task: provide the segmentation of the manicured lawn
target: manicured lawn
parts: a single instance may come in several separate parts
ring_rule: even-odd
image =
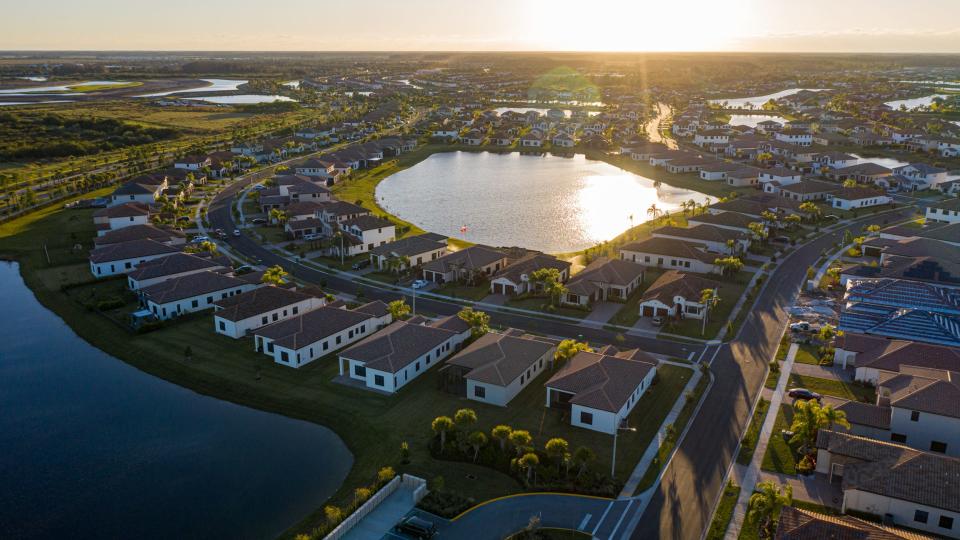
[[[797,456],[796,451],[786,442],[781,434],[781,430],[789,429],[792,422],[793,408],[789,405],[781,404],[761,465],[762,470],[792,475],[796,475]]]
[[[505,305],[510,307],[534,311],[540,311],[548,314],[552,314],[572,318],[581,319],[590,313],[589,312],[570,307],[557,306],[552,308],[549,305],[549,299],[541,297],[528,297],[526,298],[512,298],[508,299]]]
[[[640,317],[638,305],[646,289],[660,277],[666,271],[662,269],[651,267],[644,271],[644,278],[641,284],[628,298],[625,304],[621,308],[607,323],[627,327],[631,327],[636,324]]]
[[[740,487],[732,483],[728,483],[725,487],[722,495],[715,512],[706,536],[706,540],[722,540],[730,523],[735,506],[741,491]]]
[[[755,409],[750,423],[742,439],[739,453],[737,458],[737,462],[743,465],[748,465],[752,459],[759,439],[760,431],[764,423],[770,404],[768,400],[761,398]]]
[[[440,286],[430,292],[441,294],[457,298],[473,300],[478,301],[490,294],[490,288],[489,283],[484,282],[479,285],[473,286],[452,282]]]
[[[873,388],[843,381],[800,375],[792,372],[788,386],[792,388],[797,387],[805,388],[821,394],[837,397],[853,401],[858,401],[871,403],[875,401],[875,393]]]
[[[738,280],[721,281],[718,293],[721,301],[709,314],[706,325],[706,330],[704,333],[702,320],[690,318],[673,323],[665,332],[701,339],[712,339],[728,322],[734,306],[745,292],[746,286],[753,274],[741,272],[742,276],[738,276]]]
[[[269,243],[273,244],[278,243],[283,243],[288,241],[288,239],[283,228],[276,226],[258,226],[246,230],[251,230],[262,237],[264,243]]]
[[[819,354],[817,350],[817,347],[808,343],[804,343],[799,345],[797,353],[795,356],[794,361],[799,363],[815,365],[819,365]]]

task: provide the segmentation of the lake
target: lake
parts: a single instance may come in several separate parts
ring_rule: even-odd
[[[493,109],[499,116],[507,112],[514,112],[522,114],[532,111],[535,111],[545,116],[550,109],[546,108],[530,107],[500,107]],[[572,110],[568,109],[562,109],[566,118],[570,118],[572,115]],[[591,116],[599,115],[601,111],[588,111],[586,115]]]
[[[756,96],[737,98],[730,98],[712,99],[708,101],[712,103],[724,105],[728,108],[760,109],[766,103],[771,99],[775,100],[792,95],[804,90],[815,91],[822,91],[822,89],[811,89],[793,88],[774,93],[761,96]]]
[[[448,152],[433,155],[414,166],[390,176],[377,185],[376,198],[384,209],[429,231],[495,246],[518,246],[554,253],[579,250],[613,238],[631,226],[631,214],[635,224],[648,220],[647,209],[654,203],[662,210],[677,210],[681,202],[690,199],[700,202],[716,200],[701,193],[662,184],[657,190],[653,180],[637,175],[600,161],[588,160],[581,154],[568,158],[546,154],[538,157],[534,155],[461,152]],[[462,226],[468,227],[465,234],[459,233]]]
[[[857,154],[850,153],[850,155],[857,159],[855,164],[872,163],[892,169],[903,166],[909,163],[892,158],[876,157],[863,157]]]
[[[295,101],[288,97],[280,95],[259,95],[247,94],[245,95],[233,95],[219,96],[199,97],[185,98],[183,99],[195,100],[218,104],[254,104],[280,102],[290,102]]]
[[[735,114],[730,116],[729,124],[732,126],[743,125],[753,128],[756,128],[759,123],[770,120],[784,124],[788,121],[784,117],[777,115],[765,115],[761,114],[751,115],[752,114],[741,115]]]
[[[9,89],[0,90],[0,94],[7,95],[41,95],[44,93],[61,93],[57,95],[65,95],[61,92],[66,92],[74,87],[83,86],[111,86],[128,84],[128,81],[84,81],[82,82],[70,83],[65,85],[47,86],[38,86]],[[77,93],[73,93],[68,95],[78,95]]]
[[[932,94],[932,95],[909,99],[897,100],[885,102],[885,104],[895,110],[899,110],[901,106],[905,106],[907,110],[911,110],[921,107],[927,107],[932,104],[934,98],[946,98],[950,96],[943,94]]]
[[[245,80],[212,79],[200,79],[209,85],[192,88],[140,95],[135,97],[159,97],[182,93],[236,91],[238,87],[249,82]]]
[[[127,538],[150,539],[191,538],[273,538],[320,506],[340,486],[352,464],[352,456],[337,435],[324,427],[206,397],[137,370],[82,341],[60,318],[39,304],[23,282],[14,263],[0,262],[0,369],[0,477],[0,538]]]

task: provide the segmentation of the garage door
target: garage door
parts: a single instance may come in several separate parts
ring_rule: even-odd
[[[667,309],[663,308],[657,308],[656,311],[656,315],[659,316],[667,316],[669,313]]]
[[[649,306],[643,306],[642,316],[647,317],[651,317],[654,315],[654,311],[653,307]]]

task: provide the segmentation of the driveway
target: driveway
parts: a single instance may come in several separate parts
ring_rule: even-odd
[[[594,328],[602,328],[623,306],[623,304],[608,302],[599,302],[594,305],[590,314],[583,319],[579,325]]]
[[[388,496],[371,512],[365,516],[344,535],[342,540],[368,540],[374,538],[387,537],[394,525],[414,508],[413,491],[401,485],[397,490]]]

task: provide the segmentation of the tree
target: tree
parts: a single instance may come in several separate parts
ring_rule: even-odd
[[[510,437],[512,430],[509,426],[500,424],[496,426],[491,430],[491,434],[492,438],[498,440],[500,445],[501,451],[505,451],[506,447],[506,444]]]
[[[720,267],[722,275],[733,275],[740,271],[744,265],[740,259],[736,257],[726,257],[724,258],[716,258],[714,262],[715,265]]]
[[[458,428],[465,429],[477,422],[477,414],[473,409],[465,408],[464,409],[460,409],[455,413],[454,422]]]
[[[343,517],[343,513],[341,509],[337,506],[327,505],[324,509],[325,518],[330,526],[334,526],[342,521]]]
[[[488,314],[484,312],[475,310],[471,307],[467,307],[458,312],[458,317],[469,325],[471,330],[471,337],[475,339],[481,337],[490,331],[489,324],[490,319]]]
[[[522,469],[526,470],[527,476],[527,480],[529,483],[532,479],[533,474],[536,468],[539,464],[539,457],[534,452],[528,452],[522,456],[518,462]]]
[[[654,202],[648,208],[646,212],[648,216],[653,218],[657,218],[662,212]]]
[[[393,301],[388,304],[388,309],[393,320],[402,320],[407,318],[411,314],[411,309],[404,299],[399,299]]]
[[[795,229],[800,223],[802,219],[799,215],[795,214],[790,214],[783,219],[789,225],[791,229]]]
[[[835,327],[829,324],[824,324],[818,331],[817,337],[820,341],[825,343],[829,341],[833,338],[836,333]]]
[[[529,432],[525,430],[516,430],[511,432],[509,439],[515,448],[518,456],[521,456],[526,449],[532,442],[532,438]]]
[[[372,495],[372,491],[368,488],[364,487],[360,487],[355,489],[354,493],[355,497],[355,504],[359,505],[366,501]]]
[[[879,225],[873,224],[875,225],[869,225],[866,229],[866,231],[872,235],[879,233],[880,229]]]
[[[474,454],[473,461],[476,462],[478,458],[479,454],[481,448],[486,445],[488,439],[484,433],[480,431],[475,431],[468,436],[468,441],[470,445],[474,450]]]
[[[834,409],[831,405],[822,406],[815,400],[799,400],[794,405],[795,411],[790,429],[796,434],[790,440],[791,444],[799,445],[802,453],[804,453],[815,444],[818,431],[825,428],[830,429],[837,425],[849,429],[850,425],[846,418],[846,412]]]
[[[713,289],[703,289],[701,292],[700,303],[704,305],[704,312],[702,320],[702,330],[701,335],[705,335],[705,329],[710,311],[720,304],[721,299],[717,293],[717,289]]]
[[[572,339],[566,339],[561,341],[558,345],[554,355],[554,365],[557,367],[574,356],[578,353],[583,351],[588,352],[592,350],[586,342],[578,342]]]
[[[829,404],[821,408],[821,414],[823,422],[826,424],[826,429],[831,430],[836,426],[840,426],[846,429],[850,429],[851,425],[847,419],[845,411],[838,410],[833,407],[834,406]]]
[[[287,218],[286,212],[282,210],[277,208],[270,209],[269,216],[271,222],[276,223],[282,226],[286,222]]]
[[[188,253],[208,253],[213,256],[217,256],[218,250],[217,246],[214,242],[208,241],[204,241],[197,244],[193,244],[185,248],[184,251]]]
[[[769,231],[765,224],[761,222],[748,222],[748,228],[751,232],[755,240],[758,240],[762,242],[766,240],[769,235]]]
[[[561,274],[559,270],[555,268],[541,268],[534,271],[530,276],[531,280],[535,283],[540,284],[542,289],[550,298],[550,305],[554,306],[556,301],[560,299],[566,293],[566,287],[562,284]]]
[[[590,463],[596,459],[596,455],[589,447],[583,446],[579,446],[573,454],[573,459],[579,466],[578,477],[582,475],[587,469]]]
[[[792,503],[792,487],[788,484],[781,487],[770,480],[757,484],[757,492],[750,497],[748,508],[748,519],[758,524],[761,538],[771,538],[773,534],[772,528],[774,516],[778,515],[782,508]]]
[[[447,434],[454,426],[453,420],[446,416],[439,416],[433,420],[431,426],[432,430],[440,436],[441,442],[441,454],[444,448]]]
[[[288,274],[280,265],[275,265],[266,269],[261,279],[262,283],[277,285],[282,285],[285,281],[285,279]]]
[[[853,179],[848,179],[843,182],[842,186],[846,188],[848,188],[857,187],[858,185],[857,181]]]
[[[545,444],[544,448],[548,455],[557,462],[558,473],[562,464],[562,458],[568,452],[569,446],[568,442],[562,438],[552,438]]]
[[[814,203],[810,201],[806,201],[799,205],[799,210],[804,213],[811,217],[811,219],[818,220],[820,216],[821,212],[820,207]]]

